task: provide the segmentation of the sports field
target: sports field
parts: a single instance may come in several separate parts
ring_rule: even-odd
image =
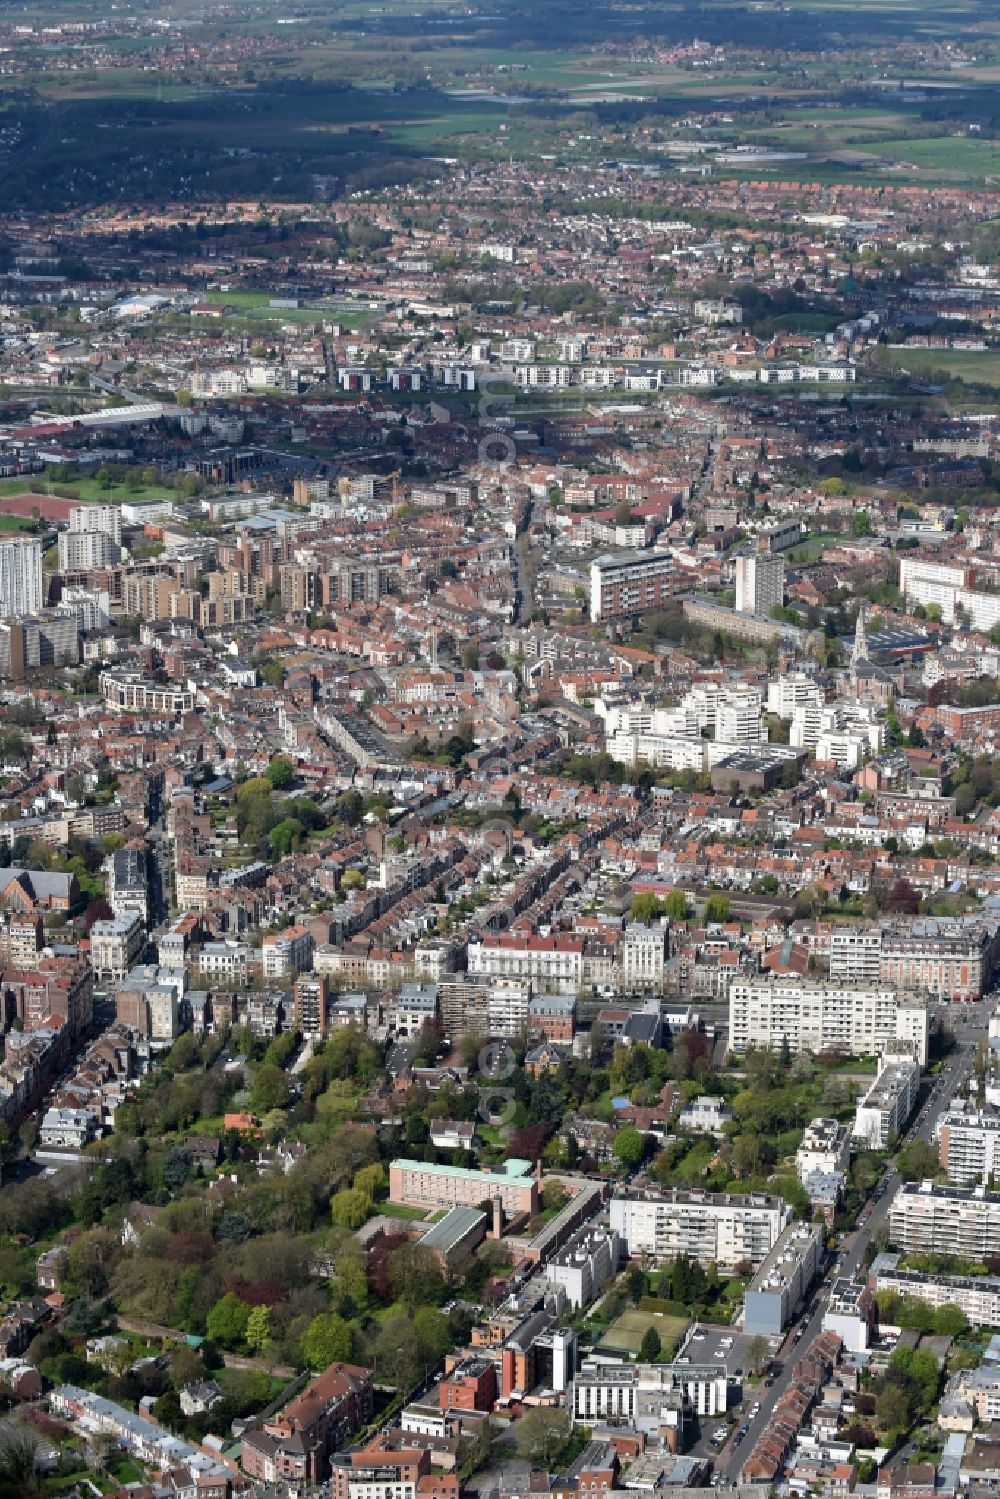
[[[677,1345],[689,1324],[689,1319],[658,1312],[633,1308],[621,1313],[610,1326],[598,1345],[602,1350],[638,1354],[646,1329],[654,1327],[659,1336],[662,1350],[666,1351]]]

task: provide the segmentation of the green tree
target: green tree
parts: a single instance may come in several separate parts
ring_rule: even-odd
[[[711,924],[720,924],[728,921],[731,907],[730,897],[722,894],[712,894],[706,901],[704,914],[706,923]]]
[[[672,921],[678,921],[686,919],[688,911],[688,900],[686,892],[680,889],[674,889],[667,893],[663,901],[664,914]]]
[[[857,511],[852,515],[851,526],[852,532],[855,537],[866,537],[872,535],[872,528],[870,516],[867,511]]]
[[[754,1372],[760,1372],[769,1360],[770,1352],[768,1341],[765,1337],[759,1335],[752,1337],[746,1348],[746,1358],[750,1369]]]
[[[286,756],[277,756],[270,763],[266,772],[266,777],[273,789],[280,790],[285,790],[293,783],[295,776],[295,770],[291,761]]]
[[[641,892],[633,895],[630,908],[630,919],[636,922],[647,923],[656,919],[663,913],[664,907],[659,897],[654,892]]]
[[[254,1110],[259,1114],[265,1114],[274,1109],[283,1109],[288,1105],[290,1094],[288,1079],[284,1071],[275,1065],[265,1063],[260,1066],[255,1074],[251,1096]]]
[[[255,1306],[250,1310],[247,1320],[245,1339],[248,1348],[255,1354],[262,1354],[271,1340],[271,1308],[265,1304]]]
[[[335,1313],[323,1313],[314,1317],[303,1334],[301,1341],[303,1357],[312,1369],[324,1370],[333,1362],[349,1362],[353,1353],[353,1341],[351,1328],[348,1322]]]
[[[539,1407],[529,1411],[516,1422],[514,1429],[516,1447],[521,1456],[550,1470],[554,1467],[556,1460],[568,1441],[571,1429],[569,1415],[562,1409]]]
[[[932,1178],[940,1172],[940,1166],[937,1151],[927,1142],[921,1139],[914,1139],[900,1151],[897,1160],[897,1167],[902,1178],[907,1181],[920,1181]]]
[[[372,1202],[367,1193],[353,1188],[346,1188],[333,1196],[330,1204],[333,1223],[338,1227],[354,1231],[361,1227],[372,1213]]]
[[[956,1337],[967,1331],[969,1325],[967,1316],[957,1304],[948,1303],[938,1307],[935,1311],[934,1332],[940,1335]]]
[[[646,1147],[646,1137],[633,1125],[625,1125],[616,1135],[612,1146],[613,1154],[629,1169],[635,1170],[642,1161]]]
[[[206,1329],[209,1337],[222,1347],[232,1349],[239,1347],[245,1339],[249,1320],[249,1307],[233,1292],[228,1292],[211,1308],[206,1321]]]
[[[653,1325],[649,1325],[644,1332],[639,1351],[638,1358],[640,1363],[654,1363],[661,1352],[661,1340],[657,1331]]]

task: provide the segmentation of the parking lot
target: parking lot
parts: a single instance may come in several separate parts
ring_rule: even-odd
[[[693,1364],[714,1365],[724,1370],[731,1377],[741,1381],[746,1373],[748,1364],[747,1349],[753,1337],[734,1327],[720,1327],[698,1324],[692,1330],[677,1361],[682,1363],[685,1357]],[[780,1339],[774,1339],[775,1350],[780,1344]]]

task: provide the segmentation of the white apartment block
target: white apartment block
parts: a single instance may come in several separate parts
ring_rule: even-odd
[[[716,710],[716,738],[721,741],[739,744],[751,744],[767,741],[767,730],[762,719],[760,690],[745,688],[724,694],[719,700]]]
[[[835,926],[830,936],[829,976],[832,982],[847,984],[863,984],[878,985],[881,976],[882,930],[878,927],[865,928],[853,925]]]
[[[44,605],[42,570],[42,550],[40,541],[13,537],[0,540],[0,618],[14,618],[37,613]]]
[[[781,1199],[761,1194],[741,1195],[677,1189],[625,1190],[613,1197],[610,1207],[611,1228],[619,1235],[629,1257],[647,1255],[661,1262],[674,1259],[683,1254],[706,1264],[713,1262],[728,1269],[744,1263],[756,1266],[764,1261],[790,1217],[790,1210]]]
[[[666,949],[666,928],[658,922],[648,926],[640,923],[631,923],[626,928],[621,946],[620,975],[623,988],[630,988],[662,990]]]
[[[617,1234],[612,1230],[599,1225],[586,1229],[575,1237],[546,1264],[542,1273],[545,1280],[564,1289],[570,1306],[577,1309],[587,1306],[595,1299],[617,1271],[620,1254],[620,1246]]]
[[[794,747],[812,749],[818,760],[830,761],[843,768],[856,768],[871,754],[877,754],[884,744],[887,729],[875,705],[845,700],[828,706],[819,706],[813,701],[803,701],[794,706],[789,733],[789,743]]]
[[[769,681],[767,695],[767,711],[781,718],[790,719],[798,706],[813,705],[817,711],[823,707],[825,700],[822,690],[813,678],[804,672],[792,672]]]
[[[881,1150],[899,1138],[916,1104],[919,1087],[920,1067],[914,1058],[905,1055],[884,1058],[875,1080],[857,1105],[852,1135],[858,1143],[869,1150]]]
[[[952,624],[960,615],[975,629],[987,632],[1000,621],[1000,596],[977,591],[973,586],[973,574],[969,570],[908,557],[900,563],[900,588],[908,605],[939,606],[944,623]]]
[[[96,977],[101,980],[123,980],[138,958],[145,944],[145,934],[142,919],[135,913],[128,913],[121,918],[95,922],[90,932],[91,950],[91,961]]]
[[[478,942],[470,942],[468,950],[468,974],[497,978],[529,980],[540,988],[559,993],[575,993],[582,985],[584,939],[560,935],[547,937],[535,936],[520,937],[509,934],[487,934]]]
[[[729,1046],[738,1053],[753,1047],[779,1049],[786,1040],[790,1051],[813,1054],[837,1050],[846,1055],[872,1056],[900,1050],[911,1051],[922,1066],[926,1064],[928,1027],[926,1007],[915,1002],[900,1002],[895,989],[840,986],[779,977],[740,980],[729,986]]]
[[[88,571],[106,567],[118,562],[121,557],[121,546],[109,535],[101,530],[60,532],[57,543],[59,571],[64,572]]]
[[[869,1283],[874,1291],[890,1291],[904,1297],[918,1299],[935,1309],[945,1305],[957,1305],[973,1326],[1000,1327],[1000,1279],[990,1276],[967,1276],[931,1275],[924,1272],[900,1270],[898,1264],[901,1256],[887,1253],[878,1256],[869,1271]]]
[[[1000,1253],[1000,1193],[987,1192],[983,1187],[968,1189],[934,1185],[930,1182],[903,1184],[892,1203],[889,1221],[889,1235],[892,1246],[904,1253],[940,1253],[959,1256],[978,1261]]]
[[[120,506],[92,504],[74,507],[69,513],[69,533],[99,532],[109,536],[112,540],[120,545],[122,538],[122,511]]]
[[[813,1119],[805,1129],[802,1140],[796,1154],[796,1172],[800,1181],[816,1173],[827,1175],[846,1169],[850,1154],[850,1140],[847,1128],[834,1119]]]
[[[573,1382],[568,1402],[573,1421],[588,1426],[613,1426],[659,1433],[664,1396],[685,1395],[702,1418],[723,1416],[727,1410],[729,1381],[724,1368],[694,1365],[640,1365],[606,1364],[585,1359]]]
[[[1000,1113],[990,1110],[977,1111],[957,1101],[940,1120],[937,1131],[940,1165],[951,1181],[961,1186],[989,1184],[992,1178],[1000,1177]]]

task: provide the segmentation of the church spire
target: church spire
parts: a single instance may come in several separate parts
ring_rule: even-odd
[[[856,623],[856,628],[851,659],[851,666],[856,667],[862,662],[868,661],[868,646],[865,617],[866,613],[866,603],[863,599],[860,606]]]

